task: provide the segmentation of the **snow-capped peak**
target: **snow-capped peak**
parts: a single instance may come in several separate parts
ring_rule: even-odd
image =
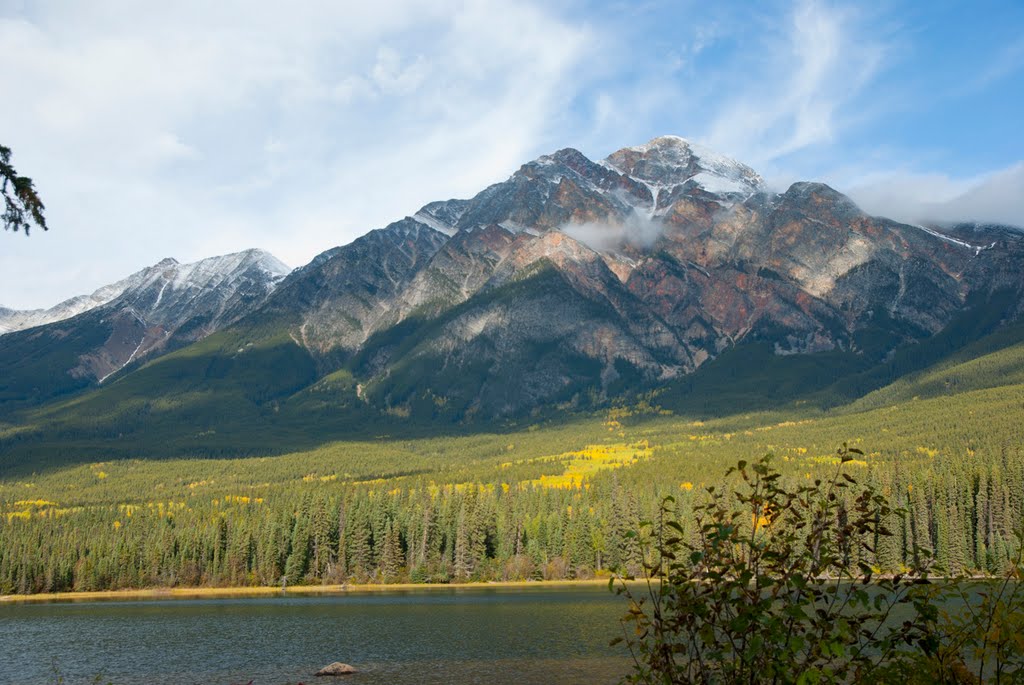
[[[136,283],[141,275],[155,267],[148,267],[146,269],[114,283],[102,286],[90,294],[75,296],[46,309],[24,310],[5,310],[0,313],[0,334],[31,328],[67,319],[105,304],[115,299]]]
[[[289,273],[290,269],[271,254],[257,249],[251,249],[241,252],[208,258],[189,264],[180,264],[173,260],[164,260],[157,267],[171,261],[166,271],[155,275],[159,278],[168,279],[170,286],[175,289],[184,287],[203,288],[235,278],[240,274],[251,269],[258,269],[275,280]]]
[[[691,182],[712,193],[749,193],[763,190],[765,185],[762,177],[750,167],[718,153],[706,147],[677,136],[666,135],[655,138],[642,145],[624,148],[610,155],[604,162],[619,171],[643,183],[660,187],[672,187]]]
[[[165,297],[176,290],[187,289],[198,291],[229,283],[255,270],[263,275],[257,280],[266,281],[271,287],[289,273],[290,269],[271,254],[256,248],[242,252],[210,258],[187,264],[180,264],[175,258],[166,258],[123,279],[100,288],[90,294],[71,298],[50,308],[26,311],[8,310],[0,311],[0,334],[61,321],[102,306],[121,298],[131,299],[136,307],[139,299],[149,301],[147,309],[152,311],[165,302]],[[156,293],[151,297],[142,295],[151,288]]]

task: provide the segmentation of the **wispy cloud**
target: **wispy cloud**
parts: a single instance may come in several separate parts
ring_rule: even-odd
[[[841,108],[853,101],[879,70],[886,47],[870,36],[853,9],[830,6],[813,0],[805,0],[796,6],[785,25],[777,27],[751,46],[751,60],[741,66],[749,71],[736,77],[747,80],[734,96],[727,98],[709,125],[706,139],[712,146],[738,154],[752,164],[763,165],[810,146],[831,141],[836,134]]]
[[[592,45],[590,31],[537,4],[494,0],[372,3],[300,2],[284,12],[276,1],[137,3],[108,0],[86,3],[52,0],[0,12],[0,44],[18,59],[18,68],[0,72],[0,89],[17,95],[19,106],[0,110],[0,130],[22,171],[34,177],[47,203],[51,231],[22,241],[8,235],[0,261],[0,301],[21,306],[52,304],[57,298],[81,292],[169,255],[188,260],[252,246],[266,247],[290,264],[302,264],[319,251],[346,242],[433,199],[470,194],[558,142],[557,127]]]
[[[853,131],[870,140],[868,132],[883,133],[894,109],[922,119],[929,128],[936,117],[935,107],[950,108],[949,97],[967,98],[988,89],[1003,93],[1007,81],[1024,71],[1024,40],[983,48],[990,56],[974,56],[986,64],[955,95],[942,91],[930,95],[905,78],[924,73],[923,65],[911,67],[906,60],[927,59],[928,52],[906,43],[915,38],[898,17],[830,0],[798,0],[779,12],[767,11],[742,22],[736,15],[699,30],[719,41],[740,46],[729,57],[692,75],[712,83],[711,89],[680,81],[675,101],[682,120],[696,138],[757,168],[780,190],[793,181],[810,178],[832,181],[872,212],[910,221],[943,221],[978,220],[1024,225],[1024,162],[975,174],[957,173],[957,165],[936,165],[941,146],[954,144],[940,130],[928,149],[919,149],[908,135],[903,146],[885,150],[884,142],[861,148],[851,141]],[[970,130],[970,105],[953,124],[957,129]],[[894,73],[905,80],[893,85]],[[1004,98],[1009,107],[1018,98]],[[977,116],[992,116],[979,109]]]
[[[636,12],[647,21],[622,28],[608,18],[602,54],[611,56],[606,70],[612,75],[601,80],[592,100],[592,130],[583,143],[598,152],[658,134],[674,133],[695,139],[773,175],[785,168],[784,160],[793,154],[836,143],[850,126],[862,126],[870,113],[882,117],[868,95],[892,57],[896,26],[863,9],[826,0],[801,0],[797,2],[689,4],[672,13],[673,2]],[[672,41],[651,40],[662,25],[672,26]]]
[[[626,245],[646,249],[654,245],[664,230],[664,224],[634,213],[621,223],[585,222],[565,224],[558,229],[567,235],[583,243],[592,249],[600,252],[618,249]]]
[[[997,55],[968,85],[960,94],[964,95],[979,92],[996,84],[1014,73],[1024,70],[1024,37],[1001,49]]]

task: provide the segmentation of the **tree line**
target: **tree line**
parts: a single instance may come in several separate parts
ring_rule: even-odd
[[[61,508],[46,500],[20,501],[0,519],[0,593],[22,593],[169,586],[237,586],[286,584],[433,582],[590,578],[596,575],[640,573],[644,558],[630,532],[656,514],[662,497],[676,495],[683,524],[706,495],[699,485],[643,478],[646,470],[666,467],[652,459],[643,469],[627,468],[596,474],[591,480],[569,487],[497,483],[390,488],[387,481],[363,486],[320,481],[303,490],[288,489],[263,497],[228,495],[163,502]],[[1013,532],[1024,518],[1024,463],[1018,449],[1005,448],[997,453],[945,460],[923,453],[915,461],[879,460],[861,466],[864,480],[886,497],[891,507],[880,523],[894,534],[871,541],[872,557],[865,560],[881,572],[896,572],[915,564],[915,549],[928,551],[946,573],[1000,573],[1020,545]],[[811,478],[805,464],[777,459],[787,479],[797,483]]]

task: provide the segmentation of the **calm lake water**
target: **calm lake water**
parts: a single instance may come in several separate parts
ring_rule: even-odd
[[[102,683],[159,685],[206,684],[275,685],[285,683],[413,684],[472,683],[490,684],[613,683],[628,670],[629,660],[622,647],[608,648],[608,641],[620,633],[618,617],[625,613],[623,600],[601,587],[568,589],[443,589],[334,596],[0,605],[0,683],[92,683],[98,674]],[[335,660],[350,663],[362,672],[342,679],[311,677],[319,668]]]

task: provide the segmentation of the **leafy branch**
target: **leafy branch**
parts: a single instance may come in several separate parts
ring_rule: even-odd
[[[4,209],[2,218],[5,230],[23,230],[27,236],[33,224],[44,230],[48,230],[43,212],[45,208],[30,178],[18,175],[11,162],[11,149],[0,145],[0,192],[4,200]]]

